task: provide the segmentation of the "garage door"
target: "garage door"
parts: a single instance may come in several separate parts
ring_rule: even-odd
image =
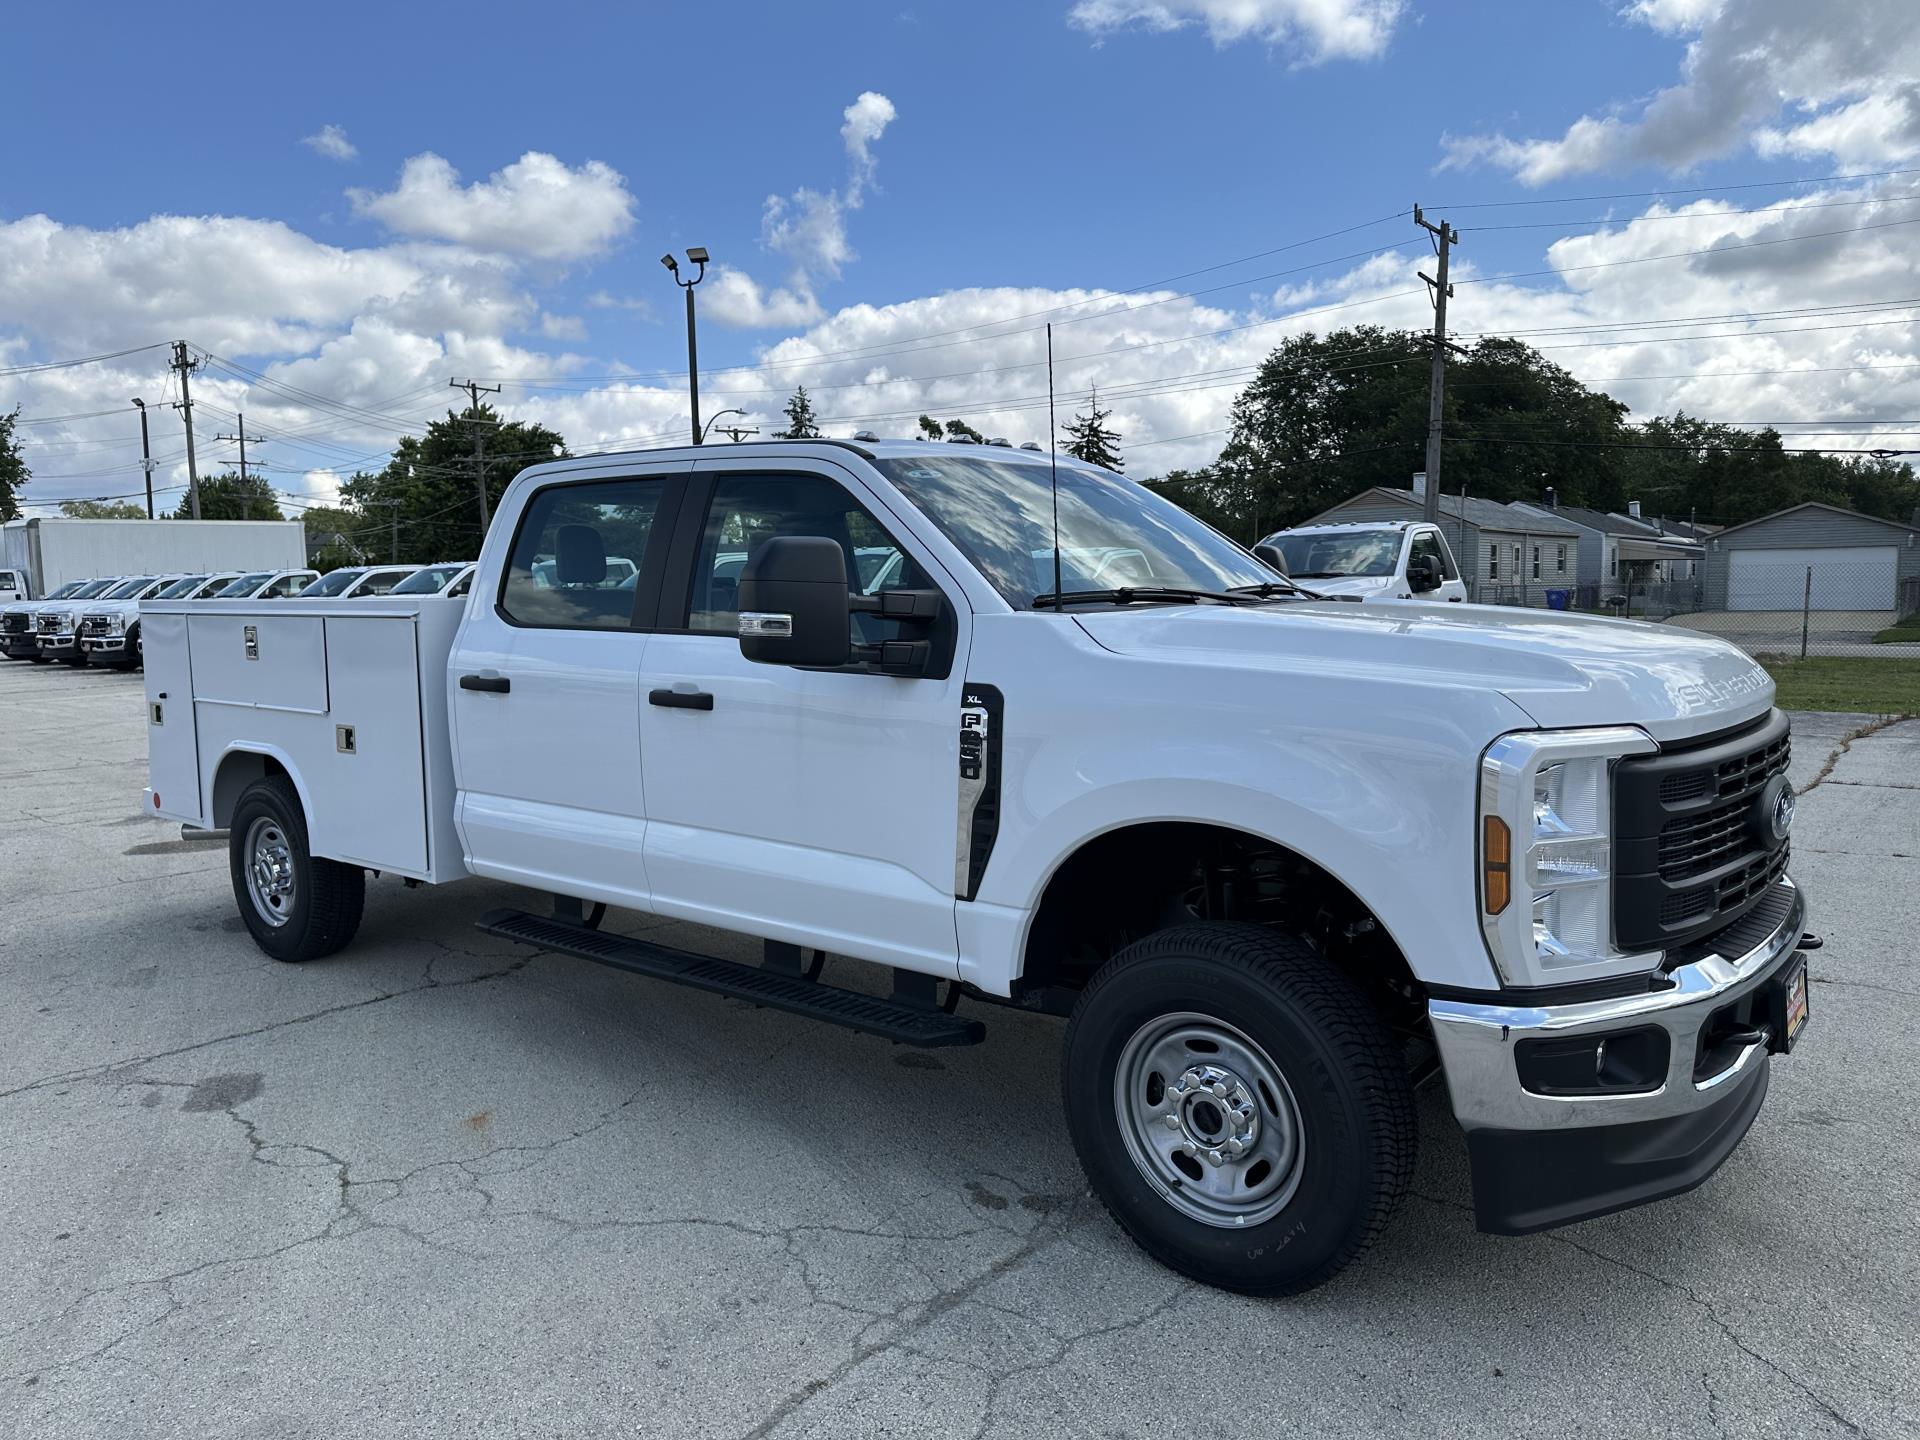
[[[1811,608],[1817,610],[1892,610],[1894,605],[1897,547],[1863,547],[1736,550],[1730,553],[1729,609],[1737,611],[1800,610],[1810,566],[1812,570]]]

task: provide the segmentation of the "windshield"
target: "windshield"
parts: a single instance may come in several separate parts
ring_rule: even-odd
[[[395,586],[390,593],[395,595],[438,594],[464,567],[463,563],[428,567],[412,574]]]
[[[266,583],[272,576],[273,572],[257,572],[241,576],[218,592],[213,598],[247,598],[260,586]]]
[[[117,585],[100,598],[115,600],[131,598],[137,595],[148,586],[153,584],[157,577],[142,577],[128,580]]]
[[[189,594],[208,579],[205,575],[184,578],[166,586],[151,598],[163,600],[178,598]]]
[[[80,592],[94,585],[103,585],[107,582],[97,581],[72,581],[60,587],[46,598],[50,600],[61,600],[78,596]]]
[[[1217,591],[1276,582],[1276,574],[1254,557],[1182,509],[1136,483],[1108,473],[1063,465],[1059,470],[1059,520],[1061,584],[1066,591],[1151,586]],[[1029,609],[1036,596],[1053,593],[1053,500],[1049,465],[941,455],[879,459],[874,462],[970,559],[1014,608]]]
[[[1344,576],[1385,577],[1396,572],[1403,535],[1399,529],[1386,529],[1312,533],[1278,533],[1264,542],[1276,546],[1285,557],[1291,577],[1298,579],[1326,578]]]
[[[298,593],[301,598],[325,597],[340,595],[366,572],[360,568],[346,568],[333,571],[310,584]]]

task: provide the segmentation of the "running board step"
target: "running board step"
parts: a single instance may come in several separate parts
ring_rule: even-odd
[[[748,965],[703,956],[637,938],[626,937],[520,911],[503,909],[490,912],[476,920],[477,929],[501,938],[803,1016],[921,1048],[978,1044],[985,1038],[983,1023],[940,1010],[902,1003]]]

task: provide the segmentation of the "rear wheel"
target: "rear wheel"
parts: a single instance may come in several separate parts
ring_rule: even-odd
[[[1301,940],[1251,925],[1195,923],[1156,933],[1119,952],[1095,977],[1075,1007],[1064,1052],[1064,1087],[1069,1131],[1092,1186],[1114,1217],[1145,1250],[1181,1273],[1221,1288],[1259,1295],[1294,1294],[1327,1281],[1364,1251],[1385,1227],[1410,1181],[1416,1137],[1411,1085],[1393,1037],[1352,982]]]
[[[365,873],[361,868],[310,855],[303,807],[291,782],[283,776],[272,776],[252,783],[240,796],[230,822],[230,866],[236,899],[242,916],[257,945],[276,960],[302,962],[334,953],[353,940],[364,909]]]

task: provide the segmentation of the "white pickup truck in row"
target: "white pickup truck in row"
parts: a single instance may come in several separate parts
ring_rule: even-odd
[[[1308,600],[1254,557],[1139,485],[1066,459],[1050,457],[927,443],[810,441],[573,459],[524,471],[504,495],[467,596],[145,605],[152,812],[229,833],[235,899],[260,948],[287,962],[328,956],[354,938],[369,870],[435,884],[483,875],[552,894],[552,914],[494,910],[478,924],[510,939],[917,1045],[972,1044],[996,1003],[1070,1016],[1064,1046],[1065,1122],[1093,1189],[1146,1250],[1191,1277],[1246,1293],[1295,1293],[1333,1276],[1383,1230],[1415,1161],[1414,1086],[1442,1075],[1466,1137],[1481,1228],[1518,1234],[1645,1202],[1698,1185],[1740,1142],[1806,1019],[1805,902],[1788,874],[1787,725],[1763,670],[1718,639],[1639,624],[1443,603],[1378,607]],[[599,930],[607,905],[700,922],[766,941],[758,967]],[[882,984],[856,990],[820,981],[827,954],[872,963]],[[1093,573],[1124,551],[1156,582],[1114,587]]]

